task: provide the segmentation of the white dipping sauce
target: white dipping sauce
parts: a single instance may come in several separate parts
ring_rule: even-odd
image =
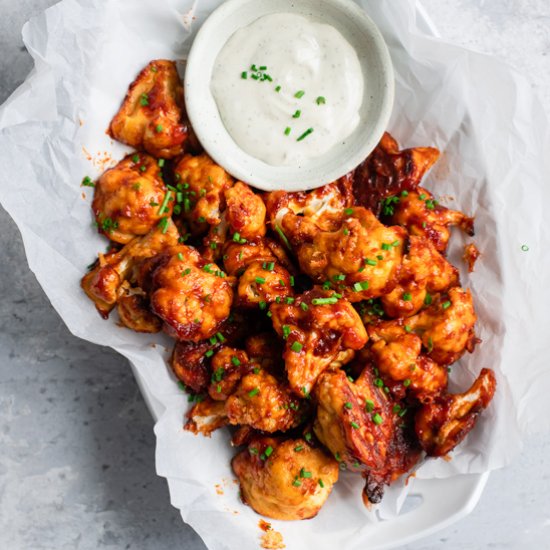
[[[364,80],[357,53],[340,32],[330,25],[313,22],[304,17],[288,13],[263,16],[233,34],[220,51],[212,72],[211,89],[224,125],[236,143],[246,152],[252,156],[274,166],[300,166],[307,161],[321,156],[348,137],[361,121],[359,111],[364,97]]]

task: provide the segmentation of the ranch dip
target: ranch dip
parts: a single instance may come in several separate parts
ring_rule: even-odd
[[[287,13],[265,15],[235,32],[221,49],[212,70],[211,90],[226,129],[241,149],[252,156],[273,166],[299,166],[326,153],[336,145],[344,142],[360,122],[360,110],[364,94],[364,80],[357,53],[340,32],[330,25],[318,23],[298,15]]]

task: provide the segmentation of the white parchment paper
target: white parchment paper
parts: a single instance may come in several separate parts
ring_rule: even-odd
[[[152,58],[184,59],[194,32],[220,0],[65,0],[28,23],[23,30],[24,41],[36,64],[30,76],[0,109],[0,201],[21,229],[29,264],[58,312],[74,335],[115,348],[135,365],[146,390],[166,408],[156,426],[158,474],[168,478],[172,502],[212,548],[258,548],[257,514],[239,503],[229,464],[233,451],[223,430],[206,439],[181,431],[187,403],[165,363],[172,345],[168,337],[137,334],[102,320],[78,286],[86,267],[107,243],[94,232],[90,208],[92,190],[79,186],[84,174],[95,178],[128,150],[110,140],[104,132],[136,73]],[[474,354],[463,358],[452,370],[452,389],[467,388],[483,366],[497,370],[498,388],[494,402],[450,461],[428,461],[417,470],[418,478],[447,477],[459,473],[477,473],[507,465],[519,451],[523,434],[550,427],[550,372],[547,355],[550,324],[546,315],[550,300],[547,288],[550,277],[550,233],[543,213],[550,203],[550,127],[526,79],[496,60],[424,35],[417,29],[415,3],[407,0],[360,0],[361,4],[378,24],[387,41],[396,71],[396,101],[390,130],[403,146],[435,145],[444,152],[424,184],[450,205],[476,216],[476,242],[483,255],[471,276],[462,270],[462,283],[474,291],[479,322],[476,330],[483,341]],[[307,522],[273,523],[283,531],[287,548],[359,548],[368,541],[368,531],[361,528],[374,518],[361,504],[361,478],[344,475],[318,517]],[[465,238],[455,233],[451,258],[458,262]],[[398,495],[389,494],[388,503],[399,502]],[[392,506],[386,505],[385,515],[391,515]]]

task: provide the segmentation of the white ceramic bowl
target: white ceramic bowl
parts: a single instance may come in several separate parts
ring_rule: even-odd
[[[293,191],[315,188],[335,180],[352,170],[369,155],[380,139],[387,126],[392,110],[394,94],[394,80],[391,59],[380,31],[360,7],[351,0],[228,0],[210,15],[197,33],[188,58],[184,82],[186,106],[190,121],[202,146],[213,159],[235,177],[258,188],[266,190],[284,189]],[[294,13],[335,27],[357,51],[365,83],[365,93],[360,112],[361,122],[351,135],[324,155],[308,162],[300,167],[284,166],[272,166],[247,154],[235,142],[225,128],[210,89],[212,69],[219,52],[234,32],[261,17],[272,13]]]

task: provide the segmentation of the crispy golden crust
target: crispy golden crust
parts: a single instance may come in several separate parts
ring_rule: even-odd
[[[104,234],[113,241],[124,244],[128,243],[136,236],[145,235],[157,225],[162,218],[171,217],[174,196],[170,191],[168,198],[172,197],[172,201],[165,200],[167,191],[161,176],[161,171],[156,159],[148,155],[135,153],[126,157],[113,168],[106,171],[97,181],[92,206],[99,232]]]
[[[266,216],[266,207],[260,196],[254,193],[249,186],[241,182],[236,182],[234,186],[225,190],[225,197],[227,208],[227,218],[230,228],[231,234],[238,233],[242,238],[247,239],[264,236],[266,232],[265,218]]]
[[[304,439],[293,439],[283,440],[265,437],[256,439],[249,443],[247,448],[235,456],[232,462],[233,470],[239,481],[243,500],[258,513],[269,518],[284,520],[312,519],[317,514],[329,495],[338,478],[338,463],[319,449],[309,446]]]
[[[109,132],[113,138],[135,148],[144,150],[158,158],[172,158],[182,153],[188,136],[187,124],[183,120],[183,87],[174,62],[166,60],[156,60],[149,63],[139,74],[131,85],[120,109],[111,122]]]

